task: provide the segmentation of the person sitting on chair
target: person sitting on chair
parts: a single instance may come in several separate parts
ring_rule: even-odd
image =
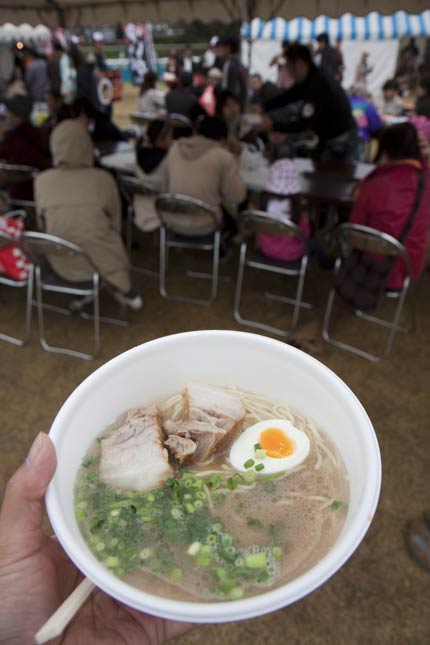
[[[136,145],[136,158],[137,162],[136,173],[137,178],[143,180],[152,187],[154,191],[158,191],[163,186],[165,173],[166,157],[173,142],[173,128],[168,120],[156,119],[150,123],[145,134],[138,141]],[[159,228],[160,222],[154,207],[154,197],[150,195],[136,194],[133,201],[134,215],[134,224],[141,230],[147,232]]]
[[[68,119],[59,124],[54,130],[50,139],[54,168],[40,174],[35,181],[35,194],[37,215],[41,229],[48,233],[79,245],[89,257],[118,302],[133,309],[140,309],[143,303],[139,293],[131,286],[129,263],[121,236],[121,209],[119,193],[113,177],[106,171],[93,167],[94,161],[93,146],[90,136],[81,123],[76,120]],[[58,257],[52,259],[51,264],[54,271],[63,278],[75,282],[89,281],[94,273],[86,262],[72,258]]]
[[[411,215],[416,197],[420,172],[424,173],[425,184],[418,211],[404,245],[410,256],[414,281],[418,278],[424,266],[427,236],[430,220],[430,175],[427,163],[423,157],[424,148],[420,146],[420,141],[416,129],[409,123],[401,123],[389,127],[382,133],[378,152],[379,164],[378,168],[362,181],[349,221],[351,223],[364,225],[388,234],[398,239],[408,219]],[[400,260],[395,264],[387,283],[387,290],[395,292],[401,289],[405,275],[404,263]]]
[[[30,123],[30,119],[32,111],[32,101],[27,95],[16,95],[5,100],[6,114],[6,131],[0,145],[0,160],[9,164],[30,166],[39,170],[46,170],[50,165],[49,152],[45,142],[44,132],[41,128],[37,128]],[[33,184],[31,180],[9,186],[8,191],[9,195],[12,199],[33,200]]]
[[[171,148],[166,159],[165,170],[166,174],[165,189],[172,193],[179,193],[206,202],[215,210],[219,223],[223,222],[223,208],[234,217],[238,207],[246,198],[247,190],[239,174],[239,165],[237,159],[226,149],[225,145],[227,138],[227,128],[224,122],[218,118],[206,116],[197,123],[197,134],[189,138],[179,140]]]

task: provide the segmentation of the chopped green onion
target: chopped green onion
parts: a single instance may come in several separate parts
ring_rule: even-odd
[[[171,509],[171,514],[174,519],[179,520],[177,519],[182,519],[184,518],[184,514],[182,510],[179,508],[175,507]]]
[[[267,493],[272,494],[276,492],[276,484],[272,481],[268,481],[264,483],[264,488]]]
[[[339,500],[334,500],[331,505],[330,507],[332,511],[336,511],[343,505],[343,501]]]
[[[271,550],[271,552],[273,556],[275,559],[279,559],[282,557],[283,553],[282,549],[278,547],[274,546]]]
[[[183,570],[180,568],[174,568],[170,573],[171,578],[178,580],[182,578],[183,576]]]
[[[271,576],[270,575],[267,570],[264,570],[260,572],[257,578],[257,582],[261,584],[265,583],[269,581]]]
[[[227,574],[227,572],[222,568],[216,568],[215,571],[215,575],[216,575],[218,579],[222,580],[222,579],[226,578]]]
[[[81,520],[85,518],[85,509],[83,508],[77,507],[76,510],[76,518],[79,520]]]
[[[254,450],[256,450],[256,451],[261,449],[261,445],[260,443],[256,443],[255,445],[254,443]]]
[[[265,467],[263,463],[262,463],[255,465],[255,470],[258,472],[262,471]]]
[[[198,553],[202,545],[201,544],[201,543],[196,541],[190,545],[187,551],[188,554],[194,556]]]
[[[198,499],[194,503],[194,507],[196,510],[199,509],[203,508],[204,504],[203,501]]]
[[[212,474],[207,481],[207,484],[209,488],[217,488],[219,485],[221,481],[219,475],[217,474]]]
[[[110,568],[115,568],[120,564],[120,560],[119,557],[113,556],[109,556],[105,561],[106,566]]]
[[[259,569],[265,568],[267,564],[267,561],[265,552],[260,552],[256,553],[252,553],[245,556],[245,563],[248,568]]]
[[[236,489],[238,485],[237,481],[231,477],[227,479],[227,487],[232,491]]]
[[[255,461],[253,459],[249,459],[243,464],[244,468],[248,469],[255,465]]]
[[[244,595],[244,590],[240,587],[235,587],[230,591],[229,595],[230,599],[234,600],[238,600],[242,598]]]
[[[195,512],[195,508],[194,508],[193,504],[192,504],[188,502],[185,504],[185,508],[188,513],[190,513],[190,514]]]
[[[255,458],[258,459],[265,459],[267,455],[265,450],[262,450],[260,449],[255,451]]]
[[[256,479],[255,471],[249,470],[245,472],[244,472],[242,476],[242,477],[246,484],[250,484],[254,482]]]
[[[210,565],[212,561],[212,558],[210,554],[204,554],[206,553],[201,554],[200,552],[196,555],[195,560],[195,564],[198,566],[206,567]]]
[[[100,542],[96,544],[96,549],[97,551],[101,551],[105,548],[105,544],[102,542]]]
[[[145,560],[149,558],[152,552],[153,551],[149,548],[143,548],[139,553],[139,557],[141,560]]]

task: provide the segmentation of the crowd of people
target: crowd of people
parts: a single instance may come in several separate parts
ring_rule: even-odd
[[[419,152],[418,135],[429,137],[430,83],[424,75],[419,80],[415,108],[410,114],[410,122],[387,127],[391,117],[408,116],[396,79],[389,79],[382,88],[380,103],[370,97],[365,84],[367,59],[364,55],[357,81],[348,94],[341,85],[344,64],[340,44],[333,48],[326,33],[318,36],[316,50],[302,44],[283,42],[281,51],[270,63],[278,69],[276,82],[265,81],[258,73],[249,75],[240,60],[240,40],[231,36],[212,40],[204,57],[198,62],[188,47],[180,57],[172,51],[161,83],[154,72],[148,72],[139,91],[137,106],[149,123],[136,143],[136,174],[153,186],[154,191],[180,193],[206,202],[214,211],[223,229],[223,253],[238,233],[238,213],[249,204],[249,195],[241,173],[241,161],[254,152],[269,165],[267,192],[281,194],[285,199],[267,202],[267,209],[280,218],[293,218],[306,236],[312,235],[305,211],[294,214],[290,197],[301,190],[297,171],[291,158],[310,155],[320,162],[352,163],[365,158],[369,142],[380,140],[378,160],[385,168],[376,170],[364,183],[352,214],[356,221],[366,221],[389,232],[379,203],[363,198],[369,184],[376,195],[379,184],[393,195],[392,210],[400,220],[408,215],[413,199],[418,167],[426,168]],[[57,42],[48,61],[24,49],[4,99],[6,114],[0,146],[0,159],[8,163],[29,165],[41,172],[34,185],[31,181],[9,186],[10,199],[35,200],[40,228],[81,245],[90,256],[117,300],[135,309],[142,307],[142,299],[131,283],[128,262],[121,234],[121,200],[113,177],[96,165],[93,143],[124,140],[126,136],[112,121],[111,107],[104,104],[97,92],[97,83],[106,68],[102,35],[94,34],[91,53],[84,58],[76,38],[67,49]],[[152,198],[138,194],[135,199],[135,225],[145,231],[160,227]],[[260,238],[262,253],[286,262],[298,256],[288,241]],[[412,236],[416,277],[423,266],[426,237],[417,229],[419,241]],[[31,124],[33,105],[45,97],[50,113],[42,128]],[[81,280],[87,275],[82,267],[56,263],[55,270],[66,279]],[[197,235],[205,232],[205,222],[190,221],[186,232]],[[428,211],[430,185],[422,201],[422,222]],[[389,152],[384,148],[390,140]]]
[[[369,62],[364,55],[354,87],[347,93],[341,86],[343,62],[339,43],[332,47],[326,34],[320,35],[316,52],[299,43],[283,43],[281,52],[270,62],[278,69],[276,83],[266,82],[257,74],[249,75],[239,59],[239,40],[229,37],[213,40],[202,62],[197,64],[190,50],[169,59],[162,85],[154,72],[148,72],[137,98],[137,109],[147,115],[149,124],[136,143],[136,176],[152,184],[154,191],[178,193],[207,202],[216,215],[226,246],[238,235],[237,220],[251,198],[240,171],[240,159],[251,151],[266,159],[269,169],[266,190],[271,195],[266,204],[268,212],[279,219],[294,219],[307,239],[314,233],[305,209],[297,209],[291,197],[300,192],[300,176],[292,158],[308,154],[318,161],[350,164],[364,157],[366,143],[377,140],[376,167],[360,185],[348,221],[365,225],[398,237],[413,210],[421,176],[425,184],[414,221],[405,244],[410,256],[414,280],[418,278],[424,266],[430,214],[430,174],[427,166],[430,110],[430,83],[424,71],[418,80],[415,108],[405,107],[399,79],[388,79],[381,89],[380,103],[370,97],[365,84]],[[122,236],[122,205],[114,175],[100,167],[94,153],[94,142],[120,140],[126,137],[112,122],[110,109],[101,103],[96,87],[105,67],[100,37],[95,37],[91,55],[84,60],[75,41],[67,51],[57,42],[48,61],[25,50],[4,97],[5,117],[1,127],[0,159],[10,164],[24,164],[40,171],[35,181],[8,186],[9,200],[34,200],[40,229],[80,245],[91,259],[114,297],[122,304],[138,310],[144,301],[132,284],[128,259]],[[6,639],[17,643],[33,631],[37,621],[45,620],[75,586],[77,574],[57,545],[41,535],[42,497],[55,469],[55,455],[49,440],[41,436],[7,492],[0,520],[0,566],[6,568],[19,603],[12,604],[10,593],[4,597],[2,621]],[[114,606],[111,600],[104,596],[103,629],[110,631],[120,611],[124,634],[133,627],[136,641],[160,643],[190,628]],[[262,254],[285,263],[301,258],[304,246],[291,238],[261,233],[258,240]],[[134,204],[136,226],[144,231],[156,231],[160,224],[151,195],[138,195]],[[89,278],[88,266],[67,258],[52,259],[52,270],[69,280],[79,282]],[[69,629],[65,642],[79,641],[72,636],[85,626],[89,641],[97,639],[94,617],[81,613]],[[394,266],[386,286],[391,294],[400,292],[406,268],[399,260]],[[207,219],[183,219],[184,233],[201,236],[211,229]],[[35,102],[47,101],[51,115],[41,128],[30,122]],[[28,596],[29,581],[43,590],[28,597],[31,611],[22,619],[23,598]],[[29,562],[24,581],[20,572],[20,561]],[[404,122],[390,124],[390,117],[405,117]],[[425,554],[428,562],[428,530]]]

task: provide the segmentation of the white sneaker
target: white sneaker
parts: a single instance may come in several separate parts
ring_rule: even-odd
[[[122,305],[126,306],[134,310],[140,310],[143,306],[143,300],[139,294],[136,289],[132,289],[126,294],[118,292],[113,293],[114,298]]]

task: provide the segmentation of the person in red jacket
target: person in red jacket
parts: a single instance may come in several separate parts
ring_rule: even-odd
[[[404,243],[411,260],[413,279],[417,280],[423,268],[430,221],[430,174],[426,159],[422,157],[422,151],[416,129],[409,123],[400,123],[387,128],[381,136],[378,156],[380,164],[361,184],[349,219],[350,223],[360,224],[374,228],[398,239],[412,211],[416,196],[420,170],[424,173],[425,185],[418,211],[411,229]],[[401,289],[405,274],[405,264],[400,258],[394,266],[387,283],[387,290],[396,291]]]
[[[50,165],[50,160],[48,148],[43,129],[34,127],[30,122],[32,107],[32,100],[27,95],[14,95],[4,101],[7,110],[6,121],[6,130],[0,144],[0,161],[10,164],[30,166],[39,170],[46,170]],[[33,188],[32,181],[11,185],[7,188],[11,199],[33,200]]]

